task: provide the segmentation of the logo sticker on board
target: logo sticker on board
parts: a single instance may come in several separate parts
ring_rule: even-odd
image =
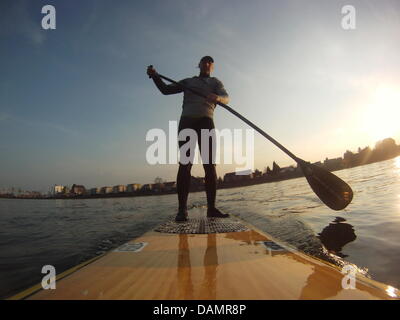
[[[287,250],[278,244],[272,241],[260,241],[259,243],[263,245],[266,249],[273,251],[287,251]]]
[[[145,242],[139,242],[135,243],[127,243],[121,246],[114,250],[114,252],[139,252],[149,243]]]

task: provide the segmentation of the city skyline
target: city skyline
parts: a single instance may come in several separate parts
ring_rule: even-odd
[[[373,149],[369,146],[365,146],[364,148],[358,147],[357,153],[347,149],[343,154],[343,157],[325,158],[313,163],[315,164],[324,166],[328,171],[333,171],[351,168],[357,166],[388,160],[394,157],[398,157],[396,164],[400,168],[400,147],[393,138],[387,138],[376,142],[375,146]],[[71,190],[74,186],[83,187],[87,190],[94,189],[114,188],[122,186],[128,187],[128,185],[139,185],[140,188],[146,185],[153,185],[176,182],[176,179],[168,180],[158,176],[153,178],[153,180],[142,183],[132,182],[126,185],[122,184],[111,185],[93,186],[88,187],[83,184],[76,183],[72,183]],[[11,186],[7,188],[0,188],[0,194],[7,194],[42,193],[42,195],[53,194],[57,188],[62,188],[64,194],[65,188],[70,189],[68,185],[56,183],[48,187],[46,192],[35,190],[24,190],[19,187]],[[275,165],[280,170],[294,168],[296,172],[299,166],[295,163],[282,168],[275,160],[270,166],[268,164],[262,168],[255,168],[250,174],[256,174],[257,172],[263,175],[268,175],[268,169],[274,169]],[[227,172],[222,175],[217,177],[218,181],[225,181],[225,176],[235,173],[235,171],[231,172]],[[195,179],[204,179],[204,176],[191,176]],[[374,152],[378,153],[375,157],[375,159],[369,159]],[[346,156],[348,159],[349,163],[345,164]],[[339,159],[341,163],[337,163]],[[382,155],[382,150],[384,154]]]
[[[168,121],[178,120],[181,111],[182,95],[162,96],[144,71],[152,63],[159,72],[177,80],[196,75],[199,57],[210,54],[215,60],[215,76],[223,82],[230,96],[229,105],[269,134],[298,156],[310,162],[337,157],[347,149],[355,151],[388,137],[400,141],[398,121],[400,115],[399,44],[400,21],[398,1],[353,1],[357,19],[355,30],[342,29],[343,2],[254,1],[245,4],[239,1],[206,1],[189,3],[185,1],[157,2],[151,4],[123,1],[113,4],[107,2],[89,1],[78,5],[57,1],[5,1],[1,5],[0,31],[2,71],[0,78],[0,189],[15,186],[23,189],[47,191],[49,186],[62,181],[65,186],[79,183],[90,186],[148,183],[158,175],[168,181],[175,180],[177,165],[149,165],[146,161],[146,133],[155,127],[168,131]],[[255,168],[264,168],[264,164],[275,161],[283,167],[293,164],[293,160],[255,132]],[[216,128],[248,129],[247,125],[218,106],[215,113]],[[54,31],[41,29],[42,7],[49,4],[57,9],[57,27]],[[234,165],[217,165],[218,177],[233,171]],[[193,169],[193,176],[203,176],[203,167],[197,164]]]

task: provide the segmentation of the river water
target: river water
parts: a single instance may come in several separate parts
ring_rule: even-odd
[[[400,157],[391,160],[334,172],[351,185],[354,192],[353,202],[343,211],[333,211],[322,204],[312,191],[304,178],[238,188],[218,190],[217,206],[225,211],[237,216],[273,236],[309,254],[328,259],[334,259],[339,264],[343,261],[355,264],[371,278],[399,288],[400,282]],[[40,282],[44,275],[41,271],[44,265],[54,265],[58,274],[67,269],[141,235],[175,214],[177,207],[177,195],[105,199],[69,200],[30,200],[0,199],[0,298],[5,298]],[[201,207],[206,205],[205,192],[196,192],[189,195],[189,207]]]

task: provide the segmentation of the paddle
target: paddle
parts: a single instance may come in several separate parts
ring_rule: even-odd
[[[277,141],[251,122],[227,105],[218,101],[217,104],[221,106],[242,120],[274,144],[293,159],[300,166],[311,188],[320,199],[324,203],[330,208],[334,210],[342,210],[352,201],[353,195],[352,190],[348,184],[332,173],[321,167],[312,164],[301,159],[296,156]],[[177,85],[184,89],[202,97],[207,98],[205,94],[175,81],[160,74],[157,74],[159,77]]]

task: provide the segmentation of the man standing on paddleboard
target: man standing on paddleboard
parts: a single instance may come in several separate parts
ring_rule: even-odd
[[[202,150],[201,136],[201,129],[211,130],[215,128],[213,120],[213,114],[217,102],[221,102],[225,104],[229,103],[229,97],[221,81],[211,75],[214,69],[214,61],[212,57],[208,56],[204,56],[199,62],[200,74],[191,78],[187,78],[180,81],[183,85],[201,92],[205,94],[208,98],[204,98],[184,89],[176,84],[165,84],[152,66],[148,67],[147,73],[153,80],[158,89],[165,95],[175,94],[184,92],[183,109],[179,124],[178,133],[185,129],[193,129],[197,134],[197,139],[203,161],[203,165],[205,172],[205,186],[207,198],[207,217],[212,217],[225,218],[230,216],[220,212],[215,206],[217,178],[215,160],[215,135],[209,136],[208,146],[207,150]],[[179,204],[179,209],[175,221],[180,222],[187,220],[187,201],[190,187],[192,160],[187,164],[180,162],[177,177],[177,188]],[[180,148],[188,142],[189,138],[184,141],[178,141]],[[193,160],[194,154],[187,155]],[[188,152],[195,150],[189,149]]]

